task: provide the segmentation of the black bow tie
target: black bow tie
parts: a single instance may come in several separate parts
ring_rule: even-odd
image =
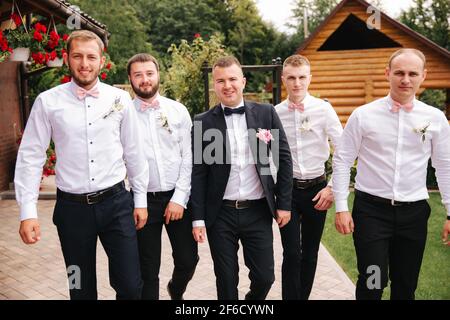
[[[224,107],[224,112],[225,116],[227,116],[231,115],[235,113],[236,114],[243,114],[245,112],[245,108],[244,106],[240,106],[242,107],[234,108]]]

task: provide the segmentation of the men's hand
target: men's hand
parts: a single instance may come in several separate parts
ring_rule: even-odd
[[[336,215],[335,220],[335,224],[336,230],[340,233],[345,235],[354,232],[354,225],[353,220],[351,215],[349,211],[344,211],[342,212],[337,212]]]
[[[277,210],[277,216],[276,221],[280,228],[284,227],[290,220],[291,218],[291,213],[290,211],[282,210]]]
[[[450,246],[449,233],[450,235],[450,220],[447,220],[444,225],[444,226],[442,234],[442,240],[444,245],[449,246]]]
[[[313,207],[317,210],[323,211],[327,210],[332,206],[334,199],[333,193],[330,187],[327,186],[317,193],[315,197],[311,200],[314,201],[312,202],[317,201],[316,205]]]
[[[33,219],[29,219],[21,221],[19,232],[20,235],[22,240],[25,244],[33,244],[39,241],[41,235],[40,230],[40,226],[38,220],[39,219],[34,218]]]
[[[134,218],[135,222],[136,230],[139,230],[144,227],[147,221],[148,215],[148,213],[147,208],[135,208],[134,211]]]
[[[177,220],[182,219],[184,212],[184,207],[174,202],[170,201],[167,206],[165,210],[164,216],[165,218],[165,224],[169,224],[170,221],[174,221]]]
[[[204,227],[193,227],[192,231],[193,235],[194,238],[196,242],[203,243],[206,237],[206,228]]]

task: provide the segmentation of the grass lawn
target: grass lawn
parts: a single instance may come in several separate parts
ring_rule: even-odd
[[[439,193],[431,193],[429,203],[432,209],[428,225],[428,237],[421,270],[418,287],[416,291],[416,299],[435,300],[450,300],[450,248],[443,246],[441,240],[441,236],[443,224],[445,220],[445,209],[441,202],[441,198]],[[328,211],[322,242],[331,254],[336,260],[354,283],[356,283],[357,276],[356,259],[352,236],[350,235],[344,236],[338,233],[334,226],[334,207]],[[389,299],[390,293],[388,288],[384,292],[383,299]],[[353,193],[351,193],[349,198],[350,210],[353,203]]]

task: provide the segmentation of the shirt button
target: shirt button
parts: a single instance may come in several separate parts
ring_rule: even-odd
[[[91,160],[91,163],[95,162],[93,161],[95,160]]]
[[[93,144],[92,140],[90,143],[91,144]]]
[[[93,123],[89,123],[89,127],[91,124]]]
[[[94,181],[96,179],[93,178],[90,180]]]
[[[92,106],[88,105],[88,109],[89,108]]]

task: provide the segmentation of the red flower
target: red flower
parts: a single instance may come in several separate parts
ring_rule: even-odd
[[[13,21],[17,28],[18,27],[21,25],[22,25],[22,20],[20,16],[18,14],[14,13],[9,17],[13,20]]]
[[[69,36],[68,34],[64,34],[63,37],[63,41],[66,42],[68,40]]]
[[[31,54],[32,58],[36,64],[44,64],[46,60],[46,56],[41,52],[36,52],[38,53],[33,53]]]
[[[71,76],[66,75],[60,80],[61,84],[67,83],[71,81]]]
[[[34,27],[37,32],[46,33],[47,31],[47,30],[46,26],[41,24],[39,22],[35,24],[35,27]]]
[[[107,75],[104,71],[101,75],[101,79],[104,80],[107,78]]]
[[[48,60],[52,61],[56,59],[57,58],[57,54],[55,50],[54,50],[51,52],[50,53],[48,57]]]
[[[112,63],[108,63],[106,66],[106,69],[110,70],[112,65],[110,64]]]
[[[43,38],[42,34],[40,33],[36,30],[34,33],[33,37],[36,41],[41,42],[42,42]]]
[[[202,36],[198,33],[196,33],[195,35],[194,33],[194,38],[199,38]]]
[[[53,163],[56,159],[56,156],[57,155],[53,154],[50,156],[50,159]]]
[[[58,43],[59,39],[60,41],[60,37],[55,31],[51,31],[49,35],[50,35],[50,40],[54,41],[54,42]]]

